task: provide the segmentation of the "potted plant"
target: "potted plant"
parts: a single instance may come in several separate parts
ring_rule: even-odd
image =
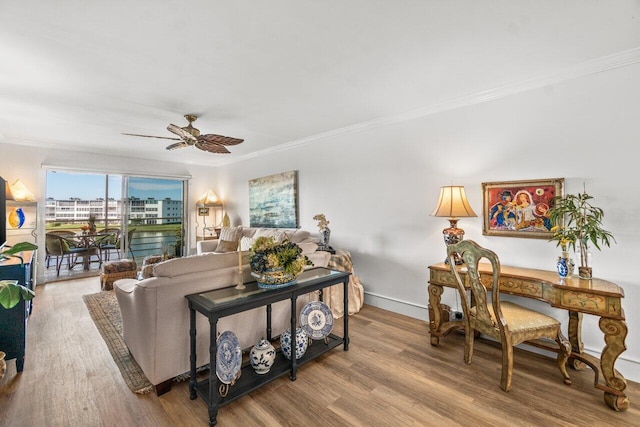
[[[250,259],[251,273],[257,280],[259,287],[266,288],[276,288],[294,284],[297,277],[304,269],[306,265],[312,265],[311,261],[304,255],[302,255],[302,249],[298,245],[287,240],[278,243],[273,237],[262,236],[256,239],[251,248],[252,255]]]
[[[570,248],[575,251],[577,243],[579,253],[580,265],[578,266],[579,276],[586,279],[592,278],[592,271],[590,263],[589,245],[592,244],[596,249],[601,250],[601,245],[610,247],[611,241],[615,242],[613,235],[602,227],[602,222],[604,215],[603,209],[592,204],[593,197],[586,193],[586,188],[582,193],[559,196],[553,199],[553,204],[548,213],[549,219],[553,225],[551,230],[553,234],[550,241],[556,241],[565,253]]]
[[[14,280],[0,280],[0,305],[5,309],[10,309],[16,306],[20,301],[22,299],[26,301],[32,299],[35,295],[30,289],[18,284],[18,281]],[[12,246],[1,253],[0,257],[12,257],[19,258],[22,265],[23,259],[17,254],[23,251],[28,251],[37,249],[37,245],[27,242],[23,242]]]

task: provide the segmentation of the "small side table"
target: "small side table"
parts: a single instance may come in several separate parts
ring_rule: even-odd
[[[101,289],[104,291],[113,289],[113,284],[116,280],[128,278],[136,279],[137,275],[137,266],[135,261],[125,259],[118,261],[113,261],[104,263],[101,268]]]
[[[331,255],[328,265],[330,269],[351,273],[348,286],[349,292],[349,301],[348,314],[352,315],[358,312],[362,308],[364,301],[364,290],[359,277],[355,275],[351,255],[347,250],[340,249],[336,249],[336,253]],[[323,290],[324,301],[330,307],[335,318],[341,318],[344,314],[343,289],[342,285],[334,285]]]

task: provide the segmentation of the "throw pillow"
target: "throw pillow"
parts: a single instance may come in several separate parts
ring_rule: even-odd
[[[251,248],[255,240],[254,238],[243,236],[240,241],[240,246],[242,251],[249,251]]]
[[[217,247],[214,252],[219,253],[223,253],[237,251],[238,245],[238,241],[230,241],[219,239]]]
[[[273,237],[276,242],[281,242],[289,237],[285,231],[278,229],[273,229],[264,228],[257,230],[253,237],[255,238],[262,237]]]
[[[220,232],[218,238],[221,242],[223,240],[233,242],[237,242],[240,238],[242,234],[242,226],[236,227],[223,227]]]

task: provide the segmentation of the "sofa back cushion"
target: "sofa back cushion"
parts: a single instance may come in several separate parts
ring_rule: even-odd
[[[229,252],[227,253],[209,253],[200,255],[196,255],[173,259],[159,263],[154,265],[153,270],[154,277],[174,277],[185,274],[222,268],[238,266],[238,256],[237,252]]]

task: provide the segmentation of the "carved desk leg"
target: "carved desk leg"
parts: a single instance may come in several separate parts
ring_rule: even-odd
[[[580,355],[583,353],[584,349],[583,343],[581,337],[581,326],[583,314],[579,312],[569,311],[569,317],[568,330],[569,340],[571,344],[571,348],[572,354],[576,354]],[[586,366],[584,362],[575,358],[569,358],[569,365],[577,370],[583,370]]]
[[[600,328],[605,335],[605,347],[602,352],[601,359],[601,370],[607,386],[604,393],[604,399],[608,406],[617,411],[626,411],[630,403],[628,398],[624,393],[626,386],[626,380],[615,370],[614,365],[616,360],[621,353],[626,350],[625,341],[627,334],[627,326],[625,321],[605,318],[601,318],[599,322]]]
[[[444,287],[430,284],[428,286],[429,301],[433,314],[433,318],[429,324],[431,345],[436,346],[439,344],[440,328],[442,324],[442,312],[440,302]]]

